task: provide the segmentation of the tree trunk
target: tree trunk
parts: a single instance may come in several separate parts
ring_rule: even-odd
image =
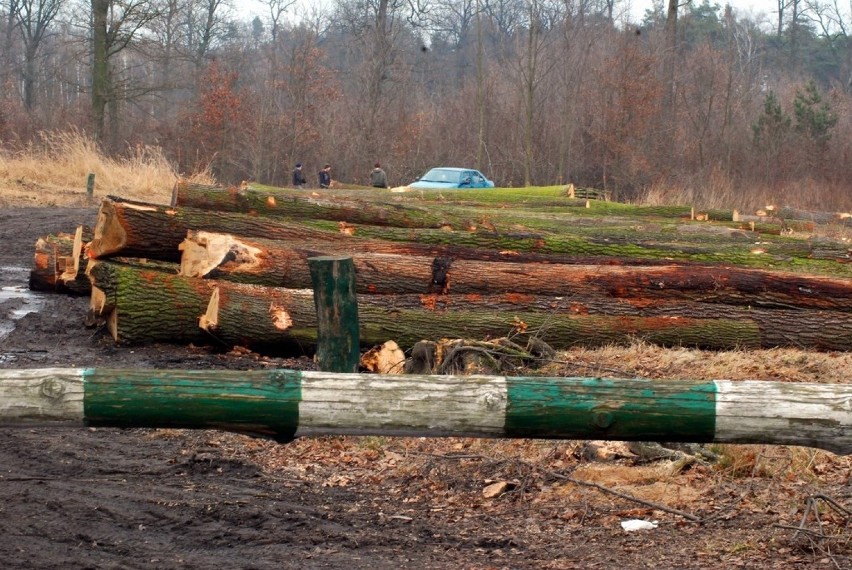
[[[564,350],[574,346],[596,347],[611,344],[626,344],[637,338],[665,346],[682,345],[709,348],[760,347],[760,335],[756,323],[731,319],[712,319],[624,317],[560,314],[532,311],[527,306],[505,313],[496,312],[486,301],[479,306],[470,306],[464,298],[455,298],[447,311],[430,302],[431,297],[362,295],[358,299],[361,345],[366,348],[392,340],[405,350],[421,340],[437,340],[441,338],[496,338],[511,335],[534,335],[557,350]],[[206,328],[212,335],[230,345],[250,346],[266,352],[271,347],[297,344],[309,352],[316,343],[316,322],[311,291],[270,288],[219,282],[219,295],[209,306],[203,322],[212,324]]]
[[[108,21],[111,4],[110,0],[91,0],[92,34],[92,43],[93,55],[92,59],[91,104],[91,120],[97,142],[104,142],[106,109],[111,95],[112,87],[109,66],[108,39]]]
[[[183,185],[179,183],[174,205],[181,207],[193,207],[268,216],[276,218],[326,220],[350,223],[409,228],[449,228],[457,230],[473,231],[481,227],[492,227],[491,217],[480,209],[456,206],[437,209],[415,204],[381,203],[349,199],[315,197],[311,194],[296,194],[289,192],[271,192],[246,189],[234,191],[202,186]],[[511,217],[510,212],[502,214],[500,218]]]
[[[115,341],[127,344],[138,344],[158,342],[172,342],[186,344],[210,340],[198,326],[198,320],[205,310],[215,283],[209,281],[185,278],[177,275],[177,266],[169,274],[163,264],[138,263],[134,265],[99,261],[91,261],[87,270],[92,284],[92,291],[89,324],[101,323],[105,319],[107,328]]]
[[[768,310],[701,303],[608,299],[600,295],[557,297],[511,294],[495,295],[358,295],[361,345],[365,348],[391,340],[408,349],[418,341],[445,338],[488,339],[510,335],[535,336],[560,351],[576,346],[592,347],[627,343],[636,338],[664,346],[690,346],[719,350],[727,349],[790,346],[828,350],[852,350],[852,338],[846,333],[852,325],[852,315],[847,312],[815,310]],[[312,353],[315,349],[317,320],[312,291],[258,286],[182,277],[146,267],[95,261],[89,271],[93,281],[92,315],[106,317],[113,337],[122,343],[169,342],[183,343],[207,341],[229,347],[237,345],[272,354]],[[210,334],[199,335],[197,325]]]
[[[507,263],[410,255],[378,254],[352,250],[337,250],[324,253],[352,253],[357,276],[357,293],[385,294],[419,293],[489,294],[506,293],[565,297],[598,295],[611,298],[628,299],[637,304],[665,300],[693,301],[770,308],[798,308],[852,311],[852,280],[716,266],[672,265],[651,267],[541,263]],[[181,274],[190,277],[202,277],[269,286],[293,288],[308,288],[312,287],[307,259],[316,254],[278,241],[245,238],[206,232],[191,232],[182,245]]]
[[[108,317],[107,324],[114,339],[125,344],[156,342],[190,343],[203,341],[198,324],[211,334],[206,339],[228,346],[241,345],[272,353],[291,352],[296,347],[312,353],[316,344],[316,316],[312,291],[272,288],[182,277],[160,271],[107,262],[93,262],[89,270],[93,285],[92,313]],[[499,315],[490,308],[481,311],[471,310],[462,302],[444,313],[429,307],[398,309],[387,296],[365,295],[358,298],[361,343],[365,348],[391,339],[406,348],[423,339],[458,338],[494,338],[513,334],[534,334],[557,350],[578,346],[603,346],[607,344],[625,344],[636,338],[664,346],[681,345],[713,349],[759,347],[761,343],[759,330],[754,322],[723,319],[616,317],[584,315],[560,315],[524,310]]]
[[[779,444],[809,446],[841,454],[852,454],[852,415],[848,408],[852,386],[759,381],[618,379],[546,377],[383,375],[280,370],[232,371],[54,369],[0,370],[0,425],[20,428],[44,425],[208,429],[219,429],[290,442],[294,437],[331,434],[436,437],[490,437]]]
[[[452,242],[433,245],[411,242],[408,237],[415,238],[416,230],[404,230],[413,234],[395,236],[395,241],[361,238],[354,235],[354,227],[342,226],[336,230],[324,230],[290,221],[284,221],[238,213],[220,212],[191,208],[177,208],[111,198],[103,201],[100,208],[94,238],[85,248],[89,258],[100,259],[118,256],[175,261],[181,260],[181,245],[191,230],[260,237],[298,244],[300,249],[314,253],[368,251],[376,253],[435,255],[469,259],[568,262],[573,258],[569,255],[543,255],[456,246]],[[542,238],[538,235],[509,234],[504,237],[495,237],[493,242],[501,241],[507,243],[515,239],[520,243]]]

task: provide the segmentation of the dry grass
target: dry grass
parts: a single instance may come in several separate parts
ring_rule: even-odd
[[[31,145],[24,151],[14,152],[0,149],[0,206],[88,206],[86,187],[89,173],[95,174],[94,202],[108,195],[164,204],[170,201],[172,189],[179,175],[157,147],[140,146],[130,149],[124,158],[107,158],[100,152],[95,142],[79,132],[43,132],[38,142]],[[192,180],[201,183],[213,183],[209,172],[191,175]]]
[[[852,354],[843,352],[820,352],[786,348],[758,350],[707,351],[688,348],[664,348],[643,342],[635,342],[629,346],[611,346],[593,350],[580,348],[561,353],[558,361],[551,364],[542,371],[547,374],[559,375],[633,377],[697,380],[766,380],[829,383],[849,383],[852,366]]]
[[[752,214],[771,205],[779,207],[790,207],[815,212],[849,212],[852,208],[847,185],[826,183],[811,180],[788,182],[771,185],[751,185],[747,188],[738,187],[728,176],[720,172],[712,172],[707,176],[696,180],[686,181],[679,184],[655,184],[648,188],[641,202],[653,205],[669,205],[674,204],[691,205],[704,209],[738,209],[743,213]]]

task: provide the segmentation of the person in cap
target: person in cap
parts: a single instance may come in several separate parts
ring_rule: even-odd
[[[292,173],[292,182],[294,187],[299,188],[304,188],[307,182],[305,178],[304,174],[302,170],[302,163],[297,163]]]
[[[374,167],[370,174],[370,178],[371,186],[379,188],[387,188],[387,179],[385,171],[381,167],[380,163],[376,162]]]

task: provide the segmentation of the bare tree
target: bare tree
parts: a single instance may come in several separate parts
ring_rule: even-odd
[[[24,49],[24,64],[22,73],[23,95],[24,105],[27,111],[31,112],[35,104],[35,85],[39,50],[53,22],[62,6],[62,0],[20,0],[20,4],[15,14],[21,31]]]
[[[209,52],[220,41],[226,38],[231,31],[231,21],[229,17],[230,0],[187,0],[185,23],[186,32],[185,37],[186,47],[194,64],[200,69]]]
[[[366,0],[358,3],[348,0],[337,0],[338,20],[355,40],[353,58],[355,78],[365,107],[363,114],[359,119],[359,131],[363,133],[366,152],[374,156],[380,156],[380,117],[388,105],[387,95],[390,88],[403,72],[404,59],[403,52],[405,42],[415,39],[411,33],[412,25],[423,13],[426,7],[406,0]]]
[[[668,0],[667,14],[665,24],[665,48],[663,64],[663,78],[664,90],[662,100],[662,119],[664,127],[664,138],[666,149],[664,154],[670,156],[674,147],[676,112],[675,104],[676,100],[676,86],[675,69],[678,56],[678,12],[680,7],[689,4],[691,0],[682,3],[677,0]]]
[[[14,57],[13,52],[15,33],[17,26],[17,16],[19,9],[19,0],[8,0],[4,35],[2,61],[3,65],[2,69],[3,77],[2,85],[6,85],[11,73],[14,68]]]
[[[118,70],[116,64],[117,57],[129,47],[138,33],[160,13],[150,0],[91,0],[92,30],[92,77],[91,118],[96,138],[101,142],[105,141],[105,130],[108,105],[110,109],[110,126],[114,135],[118,126],[117,103],[127,95],[117,81]]]
[[[296,2],[296,0],[265,0],[265,4],[269,10],[271,26],[271,39],[273,44],[276,43],[281,26],[281,21],[284,15]]]
[[[538,91],[541,83],[556,65],[556,59],[545,60],[545,51],[554,40],[553,25],[558,6],[548,5],[546,0],[528,0],[528,17],[525,46],[522,50],[522,57],[519,61],[518,70],[520,74],[523,106],[524,185],[528,186],[532,184],[535,155],[534,147],[536,126],[538,115]]]

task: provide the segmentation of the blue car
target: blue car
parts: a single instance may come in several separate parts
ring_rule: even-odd
[[[441,167],[437,168],[433,168],[416,181],[408,186],[412,188],[453,189],[463,188],[492,188],[495,186],[493,182],[487,179],[482,173],[477,170],[461,168]]]

